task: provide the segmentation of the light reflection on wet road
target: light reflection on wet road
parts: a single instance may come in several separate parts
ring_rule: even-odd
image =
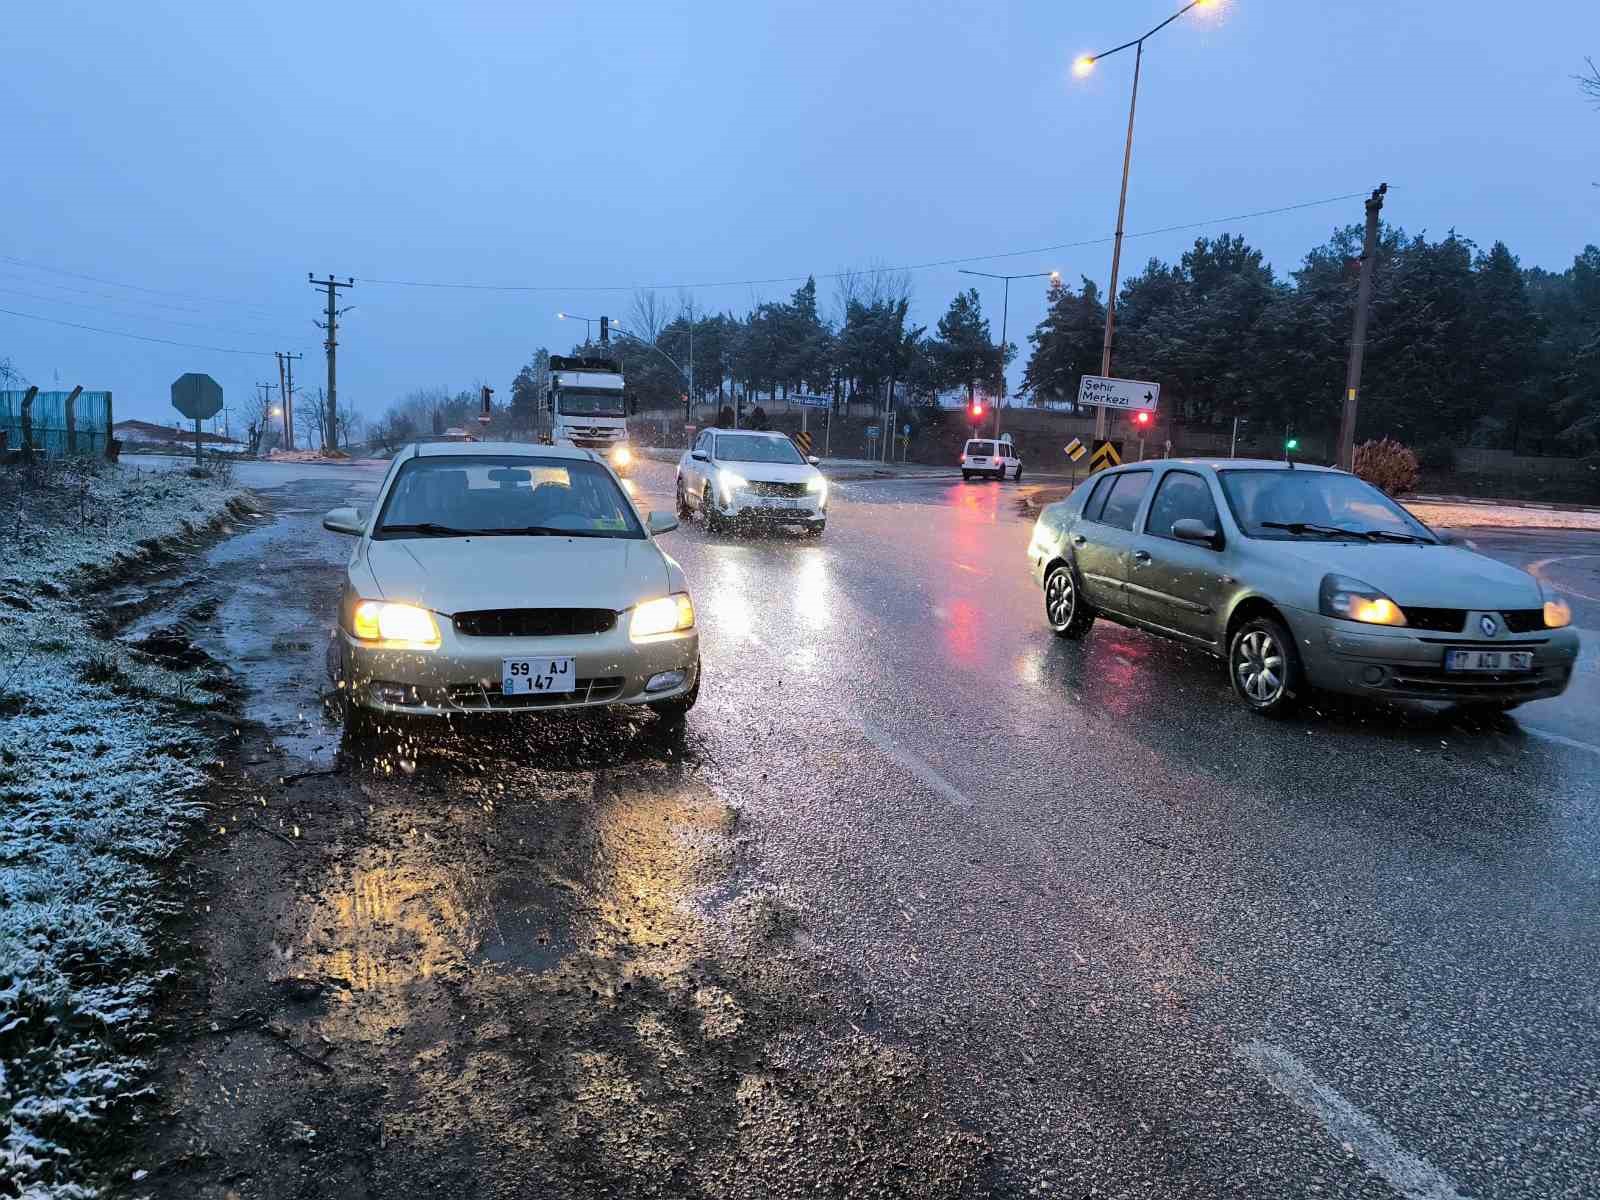
[[[586,867],[588,936],[636,949],[661,940],[678,906],[703,901],[704,865],[676,873],[668,826],[711,847],[734,811],[756,871],[740,887],[768,889],[799,913],[806,938],[846,967],[872,1001],[872,1028],[921,1052],[966,1098],[965,1119],[999,1145],[1006,1188],[1050,1184],[1134,1195],[1389,1194],[1381,1166],[1346,1151],[1319,1112],[1276,1091],[1238,1047],[1276,1047],[1468,1195],[1580,1196],[1600,1168],[1592,1134],[1600,1103],[1600,1012],[1593,995],[1600,910],[1600,827],[1596,821],[1600,699],[1592,637],[1570,694],[1526,708],[1526,722],[1568,741],[1531,738],[1516,721],[1465,728],[1452,716],[1335,705],[1283,725],[1257,720],[1234,702],[1218,665],[1198,653],[1103,623],[1079,646],[1050,637],[1023,560],[1030,524],[1014,510],[1014,488],[991,484],[870,482],[840,484],[823,539],[710,537],[694,522],[663,540],[687,572],[700,615],[706,681],[689,733],[701,764],[693,785],[630,754],[622,724],[574,757],[569,785],[601,806],[572,845],[604,848]],[[496,862],[485,878],[439,866],[419,877],[401,825],[355,855],[299,915],[298,941],[326,972],[363,987],[362,939],[382,937],[382,962],[410,961],[420,976],[467,959],[542,968],[573,949],[547,915],[566,903],[568,880],[519,866],[515,848],[560,808],[497,813],[483,780],[549,789],[550,774],[528,775],[523,744],[513,737],[473,748],[475,770],[459,774],[424,747],[414,776],[385,761],[367,781],[403,812],[409,788],[428,806],[435,861]],[[224,630],[207,646],[251,682],[253,715],[289,732],[289,753],[323,765],[339,733],[286,727],[289,712],[307,710],[321,662],[244,588],[227,624],[253,630],[246,646]],[[285,621],[326,621],[317,580],[332,594],[346,544],[317,530],[312,512],[376,481],[375,472],[336,468],[280,490],[280,524],[218,549],[290,569],[306,604]],[[1485,551],[1521,564],[1539,561],[1569,589],[1593,588],[1593,538],[1494,534],[1479,539]],[[640,508],[671,508],[671,469],[647,462],[637,474]],[[1600,601],[1578,600],[1578,624],[1600,629]],[[545,723],[537,740],[547,748],[564,727]]]

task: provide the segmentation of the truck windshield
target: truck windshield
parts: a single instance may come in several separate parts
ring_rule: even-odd
[[[577,388],[562,388],[558,393],[558,410],[561,414],[606,417],[625,417],[624,395],[621,391]]]

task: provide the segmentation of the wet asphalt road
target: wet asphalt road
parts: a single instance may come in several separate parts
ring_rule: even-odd
[[[750,867],[728,887],[774,895],[797,914],[804,941],[850,977],[848,1023],[916,1056],[955,1098],[956,1118],[997,1150],[985,1188],[1002,1194],[1592,1197],[1600,1170],[1600,677],[1592,634],[1573,690],[1489,727],[1464,726],[1449,714],[1335,707],[1283,725],[1258,720],[1232,702],[1222,671],[1201,655],[1103,623],[1079,646],[1050,637],[1022,557],[1029,530],[1006,485],[934,481],[840,484],[824,539],[709,537],[692,522],[664,542],[687,571],[700,614],[706,683],[689,727],[706,760],[700,780],[736,812]],[[284,628],[267,654],[255,638],[251,714],[278,725],[289,751],[314,767],[330,757],[340,732],[316,716],[322,642],[303,630],[325,606],[275,615]],[[365,469],[254,467],[242,476],[300,522],[292,537],[256,539],[265,575],[292,565],[294,595],[335,589],[342,543],[304,530],[312,509],[370,492],[378,475]],[[1536,569],[1569,592],[1580,627],[1600,630],[1600,538],[1585,534],[1474,534],[1484,552]],[[670,508],[671,469],[647,463],[640,472],[641,507]],[[258,605],[282,604],[283,586],[265,583]]]

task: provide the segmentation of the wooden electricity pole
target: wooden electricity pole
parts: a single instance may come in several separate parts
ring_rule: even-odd
[[[1354,469],[1354,440],[1356,429],[1358,398],[1364,355],[1368,317],[1376,257],[1379,219],[1387,186],[1385,182],[1374,190],[1365,203],[1366,221],[1353,331],[1350,349],[1337,452],[1337,465],[1350,472]]]
[[[337,318],[349,310],[348,306],[342,309],[336,307],[337,290],[343,288],[350,288],[354,286],[353,276],[342,282],[337,281],[330,273],[326,280],[318,281],[313,274],[308,272],[308,279],[314,287],[326,289],[326,321],[316,323],[326,331],[327,378],[326,411],[323,422],[324,428],[324,450],[334,450],[337,444],[336,430],[337,424],[336,373]]]
[[[288,352],[275,352],[279,364],[280,378],[279,382],[284,434],[284,449],[289,450],[295,449],[293,414],[293,384],[292,377],[293,361],[304,356],[300,354]]]

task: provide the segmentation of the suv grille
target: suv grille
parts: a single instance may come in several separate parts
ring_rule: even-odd
[[[604,633],[614,628],[617,613],[608,609],[578,608],[529,608],[472,611],[455,614],[454,622],[457,632],[467,637],[553,637]]]
[[[1413,628],[1437,632],[1458,633],[1462,631],[1468,614],[1465,610],[1434,608],[1426,608],[1406,606],[1403,610],[1408,624]]]
[[[1508,631],[1520,634],[1543,631],[1545,626],[1543,609],[1531,609],[1527,610],[1509,610],[1501,613]]]
[[[751,482],[748,487],[750,493],[757,496],[780,497],[804,497],[807,492],[807,483]]]

